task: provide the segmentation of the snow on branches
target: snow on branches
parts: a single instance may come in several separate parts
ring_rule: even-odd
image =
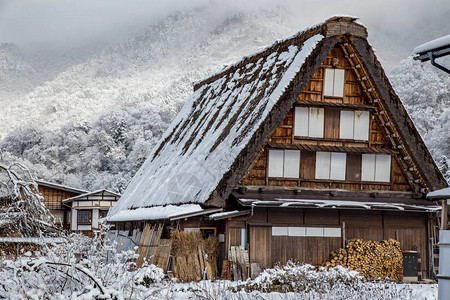
[[[58,231],[54,224],[54,218],[43,202],[43,196],[39,193],[37,185],[33,179],[28,169],[22,165],[17,163],[6,165],[0,162],[0,236],[33,237],[55,235]]]

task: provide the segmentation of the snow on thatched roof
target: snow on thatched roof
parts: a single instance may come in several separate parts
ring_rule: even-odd
[[[224,207],[225,200],[265,145],[270,137],[285,117],[299,95],[331,50],[339,43],[350,41],[361,54],[363,61],[378,88],[382,90],[381,97],[397,122],[403,124],[399,131],[405,135],[406,143],[413,145],[419,161],[424,158],[432,164],[427,170],[436,186],[441,186],[441,179],[428,151],[425,146],[416,146],[422,141],[398,98],[389,83],[367,40],[367,29],[352,17],[336,16],[312,27],[303,30],[285,39],[281,40],[246,57],[205,79],[194,84],[194,92],[132,180],[114,208],[110,210],[109,216],[113,216],[121,211],[158,206],[188,204],[192,203],[215,207]]]
[[[142,220],[153,220],[168,219],[180,215],[203,212],[204,210],[200,205],[196,204],[186,204],[177,206],[172,205],[162,206],[158,206],[147,208],[139,208],[135,210],[123,210],[111,217],[106,217],[106,221],[113,222],[127,221]]]
[[[294,39],[304,35],[302,42],[286,45],[285,41],[278,41],[272,47],[269,56],[262,50],[227,68],[224,72],[215,74],[201,83],[196,84],[196,90],[165,133],[161,141],[135,176],[115,207],[111,211],[111,216],[125,209],[184,203],[205,203],[243,149],[277,103],[318,43],[323,39],[323,35],[300,32]]]

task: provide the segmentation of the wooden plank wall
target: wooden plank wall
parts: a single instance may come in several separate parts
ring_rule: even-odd
[[[284,264],[292,258],[299,262],[303,262],[318,266],[322,265],[324,261],[328,258],[331,252],[339,248],[341,244],[341,238],[334,238],[326,237],[328,238],[314,237],[296,237],[274,236],[272,239],[271,263],[273,264],[277,263]]]
[[[354,190],[378,190],[409,191],[413,190],[408,180],[400,166],[395,155],[392,156],[391,175],[392,183],[361,183],[357,167],[350,169],[346,181],[326,181],[314,180],[315,152],[301,151],[300,179],[286,179],[282,178],[272,179],[267,178],[266,170],[267,164],[267,147],[260,154],[248,171],[244,179],[240,181],[240,185],[257,186],[275,186],[317,188],[338,188]],[[371,105],[363,94],[361,85],[344,54],[340,48],[334,48],[321,65],[298,98],[298,105],[305,101],[328,102],[358,105]],[[339,109],[325,106],[324,138],[294,137],[294,106],[288,113],[282,123],[276,130],[269,141],[275,143],[331,146],[354,147],[368,147],[377,149],[390,148],[389,144],[381,127],[378,123],[378,118],[371,118],[369,141],[339,140],[339,120],[340,116]],[[323,80],[325,68],[334,68],[345,69],[344,92],[344,98],[328,97],[323,95]],[[357,158],[353,156],[347,164],[353,166],[353,161]]]
[[[255,262],[259,263],[261,267],[265,268],[273,266],[272,257],[272,228],[268,226],[250,226],[249,234],[250,236],[250,252],[249,254],[251,262]]]
[[[44,198],[44,203],[48,209],[52,209],[59,210],[63,208],[62,205],[61,201],[68,198],[73,197],[79,195],[74,193],[73,193],[66,191],[65,191],[44,186],[39,186],[39,191],[42,195]]]
[[[271,267],[276,263],[284,264],[290,259],[315,265],[321,265],[328,257],[331,252],[341,247],[343,238],[317,237],[300,237],[272,236],[272,226],[340,227],[345,221],[346,239],[358,238],[377,241],[398,237],[403,251],[418,251],[422,262],[420,269],[425,276],[427,268],[427,253],[426,214],[422,213],[400,212],[389,212],[362,210],[311,209],[255,208],[253,217],[249,221],[250,226],[249,233],[250,258],[251,262],[257,262],[264,267]]]

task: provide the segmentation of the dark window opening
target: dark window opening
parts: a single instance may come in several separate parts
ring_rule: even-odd
[[[90,210],[78,210],[77,213],[77,224],[89,224],[90,226],[92,219],[92,211]]]

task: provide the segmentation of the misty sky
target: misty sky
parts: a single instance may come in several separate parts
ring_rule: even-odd
[[[357,0],[317,0],[313,1],[295,0],[272,1],[266,0],[232,0],[228,1],[204,0],[157,0],[32,0],[28,1],[0,0],[0,42],[11,42],[24,45],[35,43],[53,45],[61,47],[76,47],[94,41],[118,41],[131,33],[136,33],[166,16],[179,10],[204,5],[212,6],[211,14],[223,15],[232,12],[252,10],[258,7],[272,7],[278,5],[286,8],[286,17],[293,31],[318,22],[334,14],[348,14],[357,16],[369,29],[369,40],[378,52],[379,58],[394,63],[410,54],[415,46],[430,40],[450,33],[450,25],[448,19],[450,8],[448,0],[437,0],[430,4],[422,0],[379,0],[375,1]]]

